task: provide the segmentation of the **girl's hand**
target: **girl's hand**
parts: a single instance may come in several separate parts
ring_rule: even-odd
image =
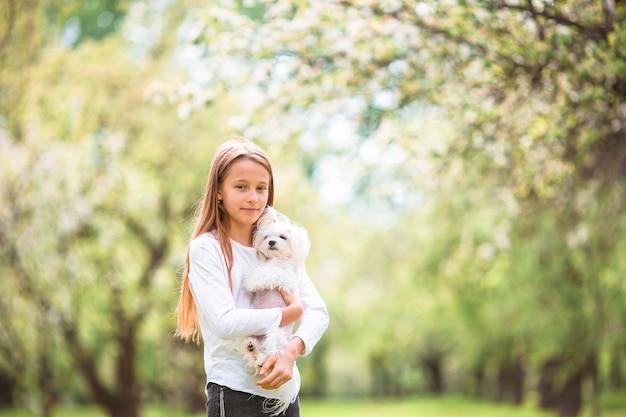
[[[286,307],[282,308],[282,318],[279,326],[283,326],[290,323],[293,323],[299,320],[303,313],[303,306],[298,297],[290,293],[280,289],[280,292],[287,305]]]
[[[263,389],[270,390],[276,389],[292,379],[293,367],[297,357],[305,350],[304,342],[298,337],[294,337],[285,347],[282,353],[274,355],[267,359],[261,368],[260,373],[264,378],[256,382],[256,385],[261,386]]]
[[[289,305],[295,302],[299,301],[298,297],[287,291],[281,288],[280,287],[279,291],[285,301],[286,304]]]

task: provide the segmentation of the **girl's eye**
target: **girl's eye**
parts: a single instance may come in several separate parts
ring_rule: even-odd
[[[257,190],[260,191],[264,191],[268,188],[264,187],[258,187]]]

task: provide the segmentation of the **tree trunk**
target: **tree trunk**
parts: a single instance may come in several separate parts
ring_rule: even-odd
[[[120,333],[117,338],[118,344],[120,350],[116,359],[117,364],[116,383],[117,388],[111,402],[105,406],[110,413],[111,417],[138,417],[139,413],[139,386],[135,369],[136,349],[135,327],[121,323],[119,328]]]
[[[13,406],[14,400],[14,396],[13,391],[16,386],[16,379],[12,376],[2,372],[0,372],[0,408],[7,406],[8,407]]]
[[[52,342],[50,334],[50,330],[49,323],[40,315],[37,321],[39,341],[38,339],[37,359],[38,363],[37,372],[37,384],[42,397],[41,402],[41,417],[51,417],[53,414],[53,410],[58,401],[58,390],[56,386],[56,381],[53,370],[53,362],[50,357],[51,353],[50,347]]]
[[[443,355],[440,353],[432,352],[421,357],[420,363],[426,377],[428,393],[439,395],[444,392],[443,371]]]
[[[312,383],[310,384],[310,388],[307,393],[308,394],[315,397],[322,397],[326,394],[327,380],[327,370],[325,364],[326,355],[328,350],[328,344],[324,338],[316,345],[315,349],[312,353],[309,363],[311,364],[312,372]]]
[[[118,322],[118,351],[116,359],[115,389],[108,388],[97,371],[96,360],[82,345],[76,333],[75,328],[71,327],[66,323],[64,327],[64,335],[74,362],[86,382],[96,404],[106,410],[110,417],[139,417],[139,386],[135,371],[136,349],[135,327],[124,322]]]
[[[580,411],[582,404],[582,384],[584,375],[582,369],[568,378],[565,383],[563,388],[560,393],[559,404],[559,417],[577,417]]]
[[[591,377],[594,385],[593,390],[599,390],[596,380],[597,364],[597,359],[595,355],[591,355],[584,364],[580,365],[578,369],[570,373],[562,385],[557,385],[555,376],[558,372],[563,370],[565,364],[562,359],[555,357],[545,362],[541,370],[541,375],[538,388],[540,397],[540,408],[546,409],[558,410],[559,417],[577,417],[582,407],[583,398],[582,394],[585,378]],[[599,395],[599,392],[594,392],[593,395]]]
[[[546,410],[556,409],[559,401],[559,395],[554,379],[555,379],[555,375],[560,365],[560,359],[556,358],[551,358],[544,363],[540,371],[540,379],[538,384],[539,402],[539,408]]]
[[[511,361],[507,361],[500,364],[498,371],[498,401],[510,402],[518,405],[522,404],[524,397],[524,388],[525,374],[521,358],[516,357]]]
[[[392,378],[391,367],[389,362],[388,355],[379,353],[380,354],[372,354],[370,361],[370,368],[372,375],[372,392],[373,396],[383,397],[387,397],[391,395]]]
[[[473,380],[474,381],[473,386],[473,395],[480,398],[484,395],[485,387],[486,373],[485,369],[485,365],[483,362],[479,362],[474,368],[472,372]]]
[[[610,354],[609,370],[608,383],[608,389],[617,391],[621,389],[623,385],[623,356],[624,349],[617,346],[612,346]]]
[[[597,355],[591,355],[588,366],[591,377],[591,382],[590,409],[590,417],[600,417],[601,415],[600,399],[601,391],[599,377],[599,371],[598,366]]]

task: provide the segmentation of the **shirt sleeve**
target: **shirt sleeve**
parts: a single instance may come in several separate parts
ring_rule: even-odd
[[[199,316],[200,321],[205,320],[210,330],[220,338],[227,339],[252,335],[262,335],[267,333],[269,329],[278,327],[282,318],[281,308],[274,308],[262,310],[237,308],[228,283],[228,276],[222,254],[218,244],[213,245],[206,239],[199,238],[191,241],[189,258],[190,264],[189,277],[190,287]]]
[[[304,342],[305,348],[303,356],[308,355],[321,338],[329,325],[329,316],[326,305],[304,268],[300,268],[299,273],[300,277],[299,294],[304,309],[303,313],[294,336],[298,336]]]

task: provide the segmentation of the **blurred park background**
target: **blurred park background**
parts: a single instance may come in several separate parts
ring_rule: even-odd
[[[2,416],[202,416],[204,404],[202,349],[173,338],[180,273],[196,201],[200,198],[214,149],[230,135],[242,135],[261,144],[274,160],[277,208],[308,229],[313,245],[306,267],[331,310],[331,327],[312,355],[301,359],[303,416],[626,416],[626,3],[621,0],[443,0],[439,1],[369,0],[0,0],[0,407]]]

